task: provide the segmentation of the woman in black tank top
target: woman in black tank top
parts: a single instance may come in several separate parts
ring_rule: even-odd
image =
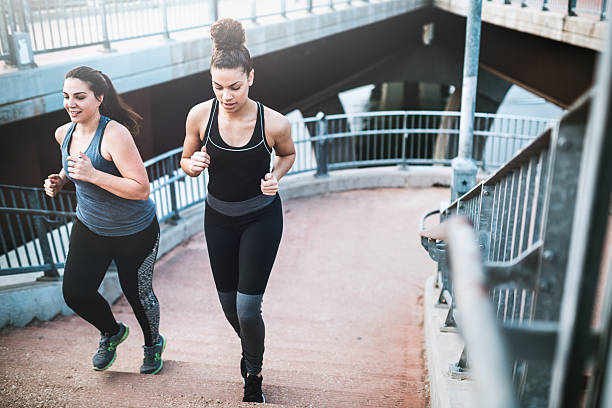
[[[194,106],[188,114],[181,166],[189,176],[196,177],[208,168],[209,180],[205,216],[205,232],[209,257],[215,283],[224,314],[241,341],[242,353],[240,368],[245,383],[243,402],[266,402],[261,388],[265,330],[261,312],[261,302],[279,246],[283,226],[282,207],[278,191],[278,181],[289,171],[295,159],[295,150],[291,136],[290,122],[282,115],[249,98],[248,92],[254,78],[249,52],[244,45],[245,33],[241,23],[230,19],[221,19],[210,28],[214,44],[210,70],[215,98]],[[272,151],[275,157],[272,169],[270,166]]]

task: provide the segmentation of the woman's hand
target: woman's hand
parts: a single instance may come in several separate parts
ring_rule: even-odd
[[[58,174],[50,174],[44,182],[44,189],[46,194],[50,197],[55,197],[63,187],[65,180]]]
[[[190,158],[189,171],[192,173],[193,177],[196,177],[203,172],[205,168],[209,167],[210,161],[210,157],[206,151],[206,147],[202,145],[201,151],[197,151],[193,153],[193,154]]]
[[[272,196],[276,194],[278,190],[278,182],[275,176],[271,173],[267,173],[264,178],[265,179],[261,179],[261,190],[264,195],[270,195]]]
[[[83,153],[79,151],[78,156],[67,156],[68,166],[68,174],[71,178],[82,181],[90,182],[95,184],[95,178],[97,174],[97,170],[93,166],[90,159]]]

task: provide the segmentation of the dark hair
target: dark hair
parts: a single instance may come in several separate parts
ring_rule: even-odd
[[[224,18],[214,23],[211,27],[210,31],[213,42],[213,51],[211,61],[211,67],[229,69],[241,67],[248,76],[252,68],[250,54],[248,50],[245,46],[245,31],[241,23],[235,20],[228,18]]]
[[[115,120],[125,126],[133,136],[137,136],[140,129],[140,121],[142,121],[142,117],[123,101],[122,97],[118,94],[109,77],[100,71],[86,66],[80,66],[70,70],[66,73],[65,78],[75,78],[86,82],[93,93],[97,97],[104,95],[103,101],[99,108],[101,114]]]

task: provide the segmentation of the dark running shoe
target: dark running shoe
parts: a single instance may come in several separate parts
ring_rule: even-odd
[[[242,357],[240,362],[240,366],[241,376],[245,379],[247,378],[247,374],[248,372],[246,366],[245,358],[243,357]]]
[[[144,356],[143,363],[140,368],[140,374],[156,374],[162,369],[163,365],[163,361],[161,355],[164,350],[166,345],[166,341],[165,337],[161,334],[159,334],[160,341],[156,344],[152,346],[143,345],[144,352]]]
[[[126,339],[129,333],[129,327],[123,323],[117,322],[120,328],[118,333],[110,337],[107,333],[101,333],[99,347],[96,353],[93,357],[93,368],[97,371],[103,371],[109,368],[114,363],[117,354],[116,347]]]
[[[245,380],[244,393],[243,402],[254,402],[265,403],[265,398],[262,392],[262,383],[263,377],[255,375],[248,375]]]

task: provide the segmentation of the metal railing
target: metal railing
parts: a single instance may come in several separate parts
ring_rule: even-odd
[[[45,278],[55,279],[59,277],[58,269],[62,269],[67,255],[68,245],[72,223],[76,217],[76,194],[71,191],[62,191],[53,199],[46,196],[43,189],[27,187],[0,185],[0,225],[2,226],[0,234],[0,276],[34,272],[44,272]],[[159,222],[176,222],[180,217],[181,212],[204,201],[206,194],[206,173],[195,178],[187,177],[180,167],[181,148],[177,148],[144,162],[151,185],[150,197],[154,200]]]
[[[460,113],[445,111],[385,111],[353,114],[319,115],[293,124],[292,132],[296,149],[296,161],[290,174],[314,171],[319,175],[325,175],[331,170],[386,165],[450,165],[453,158],[457,155]],[[510,159],[512,155],[548,127],[557,121],[549,119],[475,113],[473,158],[483,170],[495,169]]]
[[[566,13],[570,16],[584,15],[589,16],[598,16],[601,21],[606,21],[608,18],[610,4],[609,0],[514,0],[487,0],[490,1],[500,2],[504,4],[519,4],[523,7],[531,7],[538,8],[544,11],[554,11],[562,13]]]
[[[311,13],[318,9],[340,7],[353,7],[362,5],[368,1],[352,2],[348,0],[289,0],[267,1],[244,0],[29,0],[1,0],[0,5],[0,58],[12,64],[21,66],[18,61],[19,47],[18,41],[24,38],[18,36],[25,33],[30,37],[28,46],[33,54],[37,54],[88,46],[101,45],[106,49],[110,49],[113,42],[156,36],[170,37],[172,33],[208,27],[220,18],[231,17],[239,20],[255,22],[259,19],[271,17],[285,17],[289,14],[302,12]]]
[[[612,303],[605,298],[603,330],[592,332],[592,324],[596,322],[594,308],[597,286],[611,277],[599,274],[610,201],[611,179],[609,156],[612,151],[610,139],[610,56],[599,77],[607,77],[606,83],[598,86],[598,104],[591,93],[579,99],[554,128],[548,129],[490,177],[445,208],[425,214],[421,223],[422,244],[438,263],[439,305],[450,306],[442,330],[457,328],[462,332],[466,345],[458,361],[451,370],[451,375],[473,370],[480,385],[487,384],[481,392],[482,406],[535,406],[564,407],[582,406],[579,402],[590,401],[587,406],[601,406],[604,392],[601,385],[606,377],[612,376],[609,342],[612,324]],[[464,216],[472,226],[480,255],[470,257],[469,238],[459,238],[462,226],[451,227],[450,217]],[[474,313],[489,313],[474,308],[476,292],[489,291],[489,307],[498,324],[494,327],[476,319]],[[508,370],[511,380],[495,375],[503,383],[491,384],[490,380],[477,375],[479,370],[490,371],[494,365],[496,370]],[[483,264],[484,281],[480,282],[466,268],[480,258]],[[425,219],[438,212],[443,223],[432,231],[424,230]],[[491,335],[490,330],[499,331],[501,338],[482,348],[481,337]],[[498,396],[511,385],[518,403]],[[495,359],[508,354],[511,363],[492,363]],[[584,388],[584,378],[597,385]]]
[[[451,157],[456,156],[459,112],[407,111],[388,111],[324,116],[324,114],[291,124],[296,147],[296,162],[288,175],[311,172],[324,177],[331,170],[387,165],[449,165]],[[7,233],[1,233],[0,275],[42,271],[49,277],[57,276],[57,269],[61,269],[66,256],[68,239],[76,205],[74,193],[63,191],[54,199],[47,198],[42,189],[7,186],[0,186],[0,214]],[[150,196],[155,203],[159,222],[177,222],[181,212],[204,201],[206,196],[206,172],[196,178],[187,177],[180,167],[182,148],[179,147],[146,161],[145,165],[151,186]],[[510,155],[555,121],[543,119],[484,114],[476,114],[476,120],[475,155],[480,155],[479,165],[488,168],[495,167],[503,158],[500,152],[506,150],[506,155]],[[53,256],[42,259],[48,245]],[[37,231],[33,226],[41,224]],[[494,146],[497,150],[487,147]]]
[[[584,118],[590,106],[589,101],[583,101],[565,115],[557,127],[548,129],[490,177],[476,186],[440,212],[440,217],[443,221],[455,215],[462,215],[472,223],[477,234],[488,282],[491,288],[490,295],[495,314],[500,322],[508,327],[508,339],[515,359],[511,370],[519,398],[537,405],[547,398],[550,363],[555,346],[546,341],[528,343],[528,349],[515,346],[531,335],[549,340],[549,322],[558,322],[569,244],[568,238],[572,231],[572,219],[578,186],[578,175],[575,169],[580,165],[584,134],[586,125]],[[437,240],[424,237],[422,243],[429,252],[436,252],[436,258],[444,260],[439,267],[441,291],[438,303],[450,307],[444,324],[445,328],[461,326],[454,304],[455,290],[446,257],[438,253],[447,249]],[[469,357],[465,349],[455,366],[456,372],[464,372],[469,366]],[[529,361],[535,357],[541,360],[548,359],[548,363]]]

